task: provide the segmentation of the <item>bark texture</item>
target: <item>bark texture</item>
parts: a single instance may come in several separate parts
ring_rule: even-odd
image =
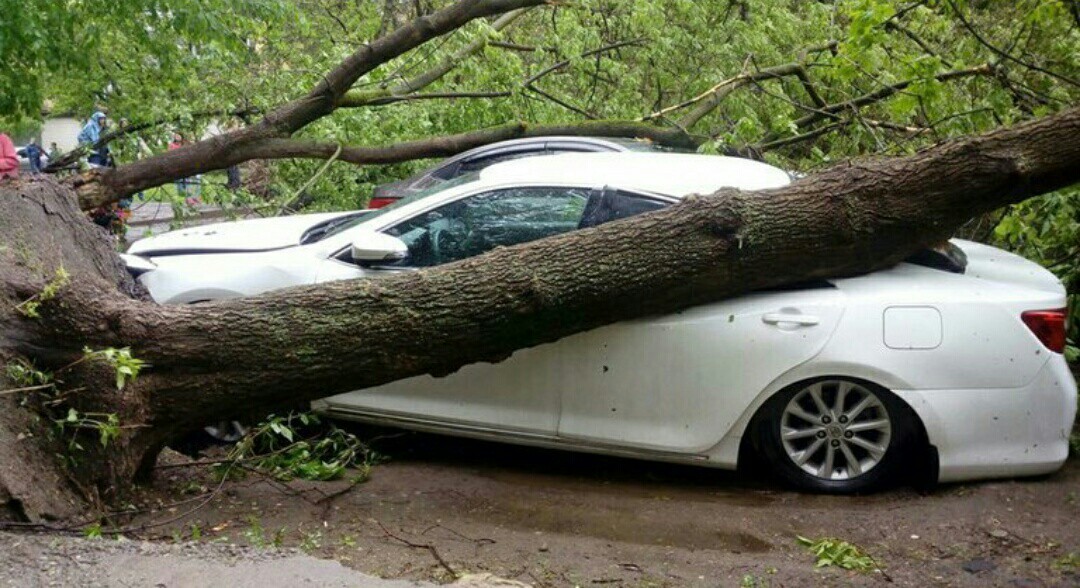
[[[872,159],[840,165],[780,189],[751,193],[730,190],[692,198],[664,210],[520,246],[499,249],[473,259],[385,279],[348,281],[284,290],[257,297],[184,307],[163,307],[133,299],[109,252],[78,217],[77,204],[52,182],[0,184],[5,219],[27,228],[46,221],[47,237],[5,230],[3,333],[3,352],[33,359],[41,367],[56,369],[77,359],[83,347],[131,347],[135,355],[153,365],[136,383],[118,393],[102,367],[89,362],[64,373],[65,402],[79,409],[116,411],[127,428],[116,443],[92,456],[93,467],[78,470],[75,477],[82,486],[106,489],[125,486],[149,462],[167,439],[204,422],[283,402],[308,400],[425,373],[444,375],[476,361],[500,362],[514,351],[617,321],[668,312],[754,290],[811,279],[858,274],[893,265],[924,245],[944,239],[972,216],[1080,181],[1080,108],[979,136],[943,144],[908,157]],[[55,264],[62,262],[74,278],[31,319],[11,310],[12,304],[40,292]],[[20,234],[46,250],[35,264],[19,262]]]

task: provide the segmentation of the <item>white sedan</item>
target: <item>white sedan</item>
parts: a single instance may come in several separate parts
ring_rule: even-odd
[[[615,324],[521,351],[499,364],[472,364],[447,377],[422,376],[319,400],[315,407],[334,417],[494,440],[734,469],[742,459],[764,463],[785,482],[816,491],[859,492],[918,477],[947,481],[1050,473],[1063,465],[1076,409],[1076,386],[1063,357],[1066,298],[1062,283],[1040,266],[993,247],[956,240],[939,252],[927,251],[890,269],[871,274],[754,293],[677,313]],[[733,158],[669,154],[583,154],[508,161],[380,210],[243,221],[177,231],[139,241],[129,250],[128,264],[159,303],[187,303],[255,294],[277,288],[339,279],[368,278],[455,261],[490,250],[661,208],[690,193],[707,193],[728,186],[749,190],[779,187],[791,181],[785,172],[761,163]]]

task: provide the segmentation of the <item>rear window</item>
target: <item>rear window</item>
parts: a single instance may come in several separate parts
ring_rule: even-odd
[[[916,265],[953,273],[961,274],[965,273],[968,261],[965,253],[957,246],[950,242],[945,242],[941,244],[925,248],[909,256],[905,261]]]

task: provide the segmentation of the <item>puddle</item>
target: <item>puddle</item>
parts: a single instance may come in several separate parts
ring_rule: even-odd
[[[769,493],[746,487],[731,488],[737,482],[735,473],[702,468],[698,471],[680,472],[681,477],[651,477],[642,471],[628,472],[634,475],[632,480],[625,472],[599,472],[592,476],[554,472],[533,472],[495,467],[490,467],[474,472],[478,476],[518,488],[544,488],[546,493],[563,493],[574,496],[606,496],[614,500],[632,498],[717,503],[746,507],[764,507],[773,503],[776,498]],[[629,462],[626,468],[641,467],[641,463]],[[686,465],[685,470],[699,470]]]
[[[772,546],[769,542],[741,529],[717,528],[707,522],[690,520],[674,522],[667,512],[670,508],[640,512],[593,503],[571,504],[552,502],[508,502],[489,503],[487,508],[468,513],[486,522],[522,529],[642,545],[674,547],[698,550],[713,550],[737,553],[763,553],[771,550]]]

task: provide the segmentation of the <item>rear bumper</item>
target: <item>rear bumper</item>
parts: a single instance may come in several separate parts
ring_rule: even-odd
[[[1031,383],[1021,388],[957,390],[920,390],[896,391],[916,412],[925,426],[930,443],[937,448],[939,456],[938,482],[947,482],[983,478],[1008,477],[1047,474],[1060,468],[1068,456],[1070,436],[1077,410],[1077,385],[1063,357],[1056,355],[1049,360]]]

